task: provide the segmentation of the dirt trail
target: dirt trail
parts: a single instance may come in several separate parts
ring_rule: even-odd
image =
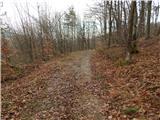
[[[42,67],[41,70],[37,71],[23,80],[19,80],[19,82],[14,81],[12,84],[2,87],[2,117],[12,119],[35,119],[64,120],[104,120],[105,118],[102,113],[102,109],[105,104],[106,103],[93,93],[91,89],[95,87],[91,78],[90,58],[92,51],[83,51],[81,52],[77,52],[73,53],[67,57],[60,59],[57,63],[51,62]],[[17,90],[18,87],[18,92]]]
[[[78,103],[80,108],[79,109],[79,113],[77,117],[80,119],[87,120],[104,120],[105,118],[102,114],[102,108],[105,103],[96,96],[91,93],[90,91],[85,88],[86,86],[86,84],[91,84],[91,75],[92,77],[91,73],[90,64],[90,59],[91,51],[87,51],[82,54],[82,59],[80,61],[80,67],[79,72],[81,75],[81,79],[76,82],[77,86],[79,86],[81,90],[81,94],[78,97]]]

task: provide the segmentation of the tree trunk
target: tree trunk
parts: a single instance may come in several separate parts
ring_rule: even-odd
[[[147,29],[146,35],[146,39],[150,38],[150,23],[151,13],[151,9],[152,1],[148,1],[147,5],[148,9],[147,22],[147,27],[146,31]]]
[[[139,32],[138,36],[141,37],[144,35],[144,27],[145,23],[143,22],[145,22],[145,18],[144,17],[146,16],[144,16],[145,2],[143,1],[141,1],[141,7],[140,14],[140,18],[138,28],[138,34]]]
[[[107,8],[106,1],[104,1],[104,41],[106,44],[107,36]]]
[[[112,12],[111,14],[112,6],[112,2],[111,0],[109,11],[109,36],[108,43],[108,47],[110,47],[111,42],[111,38],[112,26],[112,22],[111,18]]]
[[[129,14],[128,25],[128,37],[127,46],[126,57],[126,61],[129,62],[131,61],[132,45],[133,35],[132,37],[133,33],[133,28],[134,22],[134,18],[135,12],[134,14],[136,6],[136,1],[132,1],[131,4],[131,9]]]

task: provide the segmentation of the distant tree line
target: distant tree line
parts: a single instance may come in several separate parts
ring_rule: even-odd
[[[38,60],[42,60],[45,61],[58,54],[63,54],[79,50],[91,49],[95,48],[97,38],[101,39],[103,44],[108,48],[109,48],[115,45],[125,46],[126,50],[126,61],[130,61],[133,54],[138,52],[137,45],[137,39],[143,36],[146,40],[153,36],[158,36],[160,33],[160,24],[158,21],[159,11],[160,5],[151,1],[110,1],[102,0],[97,2],[92,6],[90,7],[83,20],[77,15],[73,7],[71,7],[66,11],[62,13],[57,12],[53,13],[45,6],[37,6],[36,10],[38,15],[32,15],[28,5],[26,5],[25,10],[21,10],[17,7],[16,7],[19,14],[20,22],[15,26],[9,26],[9,29],[2,31],[2,59],[8,62],[13,63],[31,63]],[[6,37],[7,32],[10,37]]]
[[[5,34],[9,34],[9,36],[5,35],[3,37],[3,42],[6,42],[5,43],[2,47],[2,48],[6,48],[12,51],[11,55],[10,55],[5,51],[2,52],[2,58],[6,61],[14,64],[19,63],[31,63],[38,60],[42,60],[44,61],[48,60],[58,54],[63,54],[79,50],[91,49],[95,48],[95,36],[97,29],[96,22],[86,18],[85,20],[81,21],[81,20],[76,13],[73,7],[70,7],[67,12],[61,13],[57,12],[53,14],[52,12],[47,9],[47,6],[37,6],[37,13],[38,17],[35,16],[37,15],[32,15],[28,5],[26,5],[24,12],[21,10],[16,6],[17,10],[19,14],[20,22],[15,26],[10,26],[8,27],[10,28],[3,32],[5,32]]]

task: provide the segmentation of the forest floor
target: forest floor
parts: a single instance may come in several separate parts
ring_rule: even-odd
[[[91,50],[71,53],[70,55],[60,58],[52,60],[42,65],[26,76],[16,80],[10,80],[2,83],[2,119],[7,120],[11,119],[16,120],[22,119],[27,120],[35,119],[40,120],[49,120],[47,119],[56,120],[133,120],[159,120],[160,118],[160,64],[160,42],[155,41],[150,43],[143,43],[141,46],[140,51],[137,55],[133,56],[133,63],[129,64],[129,65],[117,57],[115,61],[112,49],[109,54],[103,50]],[[116,50],[116,53],[120,50]]]
[[[138,47],[139,53],[132,56],[132,63],[130,64],[124,61],[124,49],[116,47],[113,47],[109,49],[105,50],[101,48],[97,50],[94,54],[91,60],[91,67],[93,75],[94,75],[92,79],[97,80],[107,87],[106,88],[105,95],[100,95],[100,97],[107,101],[107,105],[104,110],[107,116],[112,116],[111,119],[114,120],[160,120],[160,38],[152,38],[148,40],[142,39],[138,40]]]
[[[96,86],[95,85],[91,78],[90,59],[92,51],[88,51],[76,52],[66,57],[61,58],[54,61],[51,61],[43,65],[38,69],[33,72],[28,76],[17,80],[5,82],[2,85],[2,118],[5,119],[45,119],[60,120],[58,119],[67,120],[103,120],[106,118],[102,113],[103,107],[105,106],[105,102],[96,95],[92,93],[92,92]]]

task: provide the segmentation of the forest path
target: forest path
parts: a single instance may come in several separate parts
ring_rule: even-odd
[[[63,120],[104,120],[105,118],[102,113],[103,106],[105,105],[105,102],[99,98],[95,93],[94,95],[93,88],[95,91],[95,85],[91,78],[92,77],[90,65],[90,58],[93,51],[89,50],[85,51],[76,52],[72,53],[66,57],[60,59],[56,61],[51,61],[42,66],[39,70],[34,72],[29,76],[17,81],[13,81],[13,83],[6,85],[2,86],[2,109],[5,111],[2,111],[2,118],[36,119],[40,119]]]
[[[77,62],[77,64],[72,64],[74,63],[73,61],[71,66],[74,72],[75,70],[78,76],[79,75],[78,81],[77,79],[76,81],[76,85],[79,89],[79,94],[80,95],[76,96],[76,102],[77,104],[75,110],[76,108],[75,116],[74,114],[74,119],[81,120],[104,120],[105,118],[102,113],[102,109],[105,104],[102,100],[101,100],[95,95],[91,92],[90,88],[92,85],[92,87],[94,86],[92,82],[92,76],[90,64],[90,59],[92,51],[85,51],[80,54],[80,58]]]

